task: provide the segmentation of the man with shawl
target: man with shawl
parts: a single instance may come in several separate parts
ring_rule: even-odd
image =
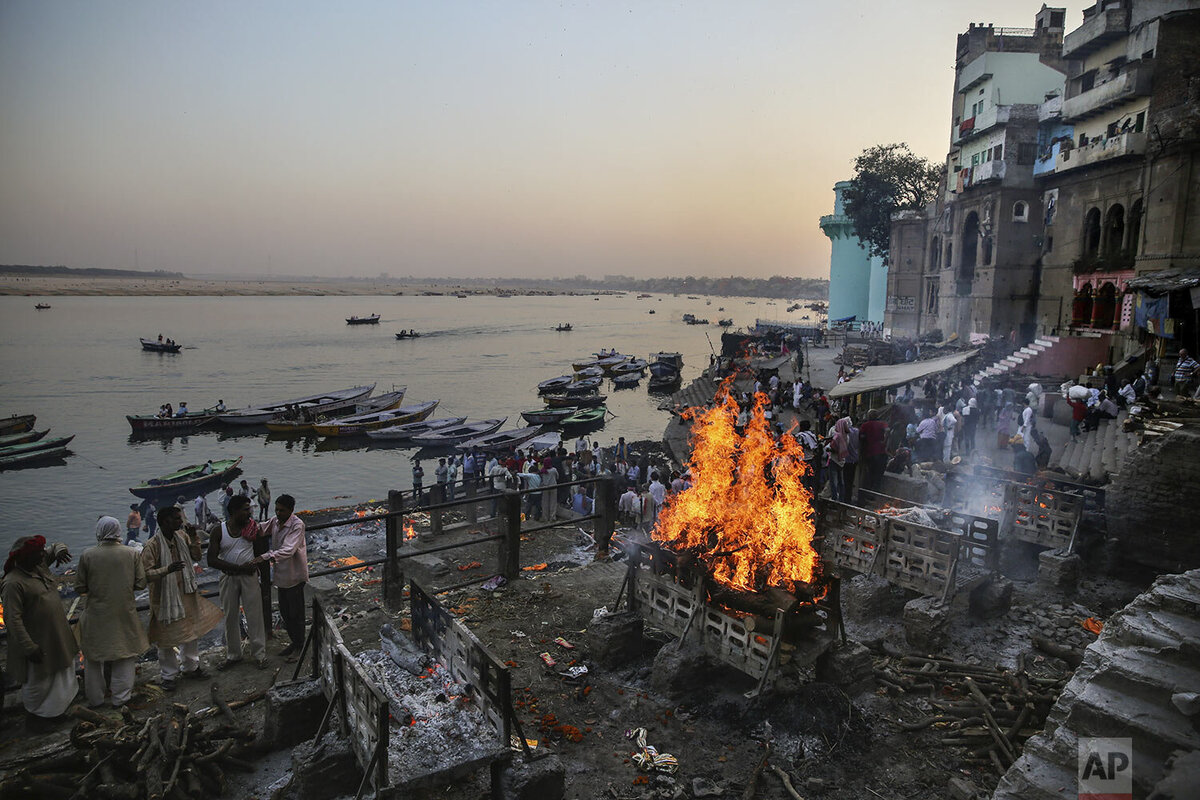
[[[7,677],[22,686],[21,695],[24,707],[31,718],[52,719],[64,713],[78,692],[75,670],[75,661],[79,649],[66,617],[56,583],[48,568],[70,560],[71,556],[65,545],[58,543],[47,550],[44,536],[17,538],[4,565],[3,589],[0,598],[3,602],[7,632]]]
[[[141,557],[150,589],[150,614],[149,637],[158,647],[163,689],[174,690],[181,669],[185,677],[197,679],[207,677],[199,662],[198,640],[218,625],[223,617],[220,608],[199,594],[192,563],[200,558],[201,548],[198,535],[192,530],[185,530],[182,511],[173,505],[159,510],[157,517],[159,530],[142,551]]]
[[[849,455],[849,440],[852,424],[849,417],[842,417],[835,423],[833,432],[830,442],[829,461],[830,473],[830,499],[843,502],[847,501],[844,475],[844,471]]]
[[[81,644],[85,660],[84,689],[89,707],[102,705],[107,690],[111,692],[112,705],[117,708],[127,703],[134,687],[136,659],[149,649],[149,643],[136,609],[134,593],[147,586],[146,573],[138,551],[121,543],[120,522],[106,515],[98,520],[95,531],[98,544],[81,555],[74,585],[77,592],[87,599],[81,622]],[[106,686],[105,667],[110,669],[111,676]]]

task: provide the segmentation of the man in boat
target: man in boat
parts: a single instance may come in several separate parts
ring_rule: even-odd
[[[260,533],[259,527],[252,517],[250,498],[239,495],[230,500],[228,520],[213,526],[210,531],[207,559],[208,565],[222,573],[219,579],[219,595],[225,622],[226,659],[217,669],[224,670],[242,661],[241,615],[244,608],[250,643],[250,657],[260,670],[266,667],[266,635],[260,590],[257,573],[269,543]]]
[[[209,459],[202,468],[200,472],[201,475],[209,475],[214,472],[214,468],[213,463],[211,459]]]
[[[272,564],[273,582],[276,588],[278,609],[291,643],[280,653],[288,661],[297,661],[305,638],[305,606],[304,591],[308,578],[307,549],[304,523],[294,512],[295,500],[291,495],[281,494],[275,502],[275,516],[263,526],[262,535],[270,537],[270,549],[259,558]]]
[[[182,512],[177,506],[168,506],[159,510],[157,518],[159,530],[142,551],[141,557],[150,589],[150,609],[149,640],[157,645],[163,689],[173,690],[181,673],[185,678],[200,679],[208,676],[200,665],[198,641],[221,622],[221,609],[200,594],[192,564],[202,556],[198,530],[186,524]]]
[[[219,413],[226,411],[226,407],[223,399],[219,399],[215,407],[215,411]]]
[[[185,417],[188,413],[187,405],[186,401],[181,401],[179,407],[175,413],[175,417]]]

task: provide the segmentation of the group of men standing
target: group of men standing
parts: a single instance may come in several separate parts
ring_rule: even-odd
[[[86,600],[76,641],[49,567],[69,562],[71,555],[64,544],[47,545],[44,536],[22,537],[15,542],[4,565],[2,596],[8,637],[8,673],[22,688],[22,702],[31,719],[53,719],[64,713],[79,691],[74,670],[81,647],[84,658],[84,691],[89,707],[102,706],[107,694],[114,708],[128,703],[134,686],[136,661],[154,644],[157,648],[163,689],[173,690],[180,678],[206,678],[199,656],[199,640],[224,622],[226,653],[221,670],[243,662],[242,610],[250,644],[250,660],[261,669],[267,665],[266,641],[271,627],[270,584],[276,587],[279,612],[290,641],[279,655],[295,661],[305,637],[304,589],[308,578],[305,525],[294,512],[295,500],[285,493],[275,500],[275,516],[260,526],[253,518],[249,496],[231,497],[226,518],[206,532],[186,523],[181,507],[171,504],[156,511],[157,531],[141,551],[123,544],[122,523],[113,517],[100,517],[95,528],[97,543],[80,557],[73,588]],[[201,594],[195,568],[207,543],[207,565],[219,571],[219,607]],[[149,586],[149,625],[143,625],[136,608],[135,593]]]

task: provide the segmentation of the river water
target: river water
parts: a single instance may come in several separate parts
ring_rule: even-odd
[[[752,325],[755,318],[784,318],[785,301],[742,298],[689,299],[684,296],[657,295],[641,299],[632,294],[599,296],[471,297],[52,297],[50,310],[35,311],[33,297],[0,297],[0,415],[36,413],[37,429],[52,428],[50,436],[76,435],[65,463],[0,472],[0,548],[20,535],[37,534],[78,547],[91,545],[94,521],[105,513],[123,521],[134,498],[127,487],[206,459],[243,457],[244,478],[253,486],[267,476],[274,494],[294,494],[299,508],[314,509],[385,498],[388,490],[410,488],[412,449],[327,446],[316,438],[286,440],[219,429],[183,437],[133,438],[125,414],[153,413],[164,401],[200,409],[223,398],[230,409],[374,382],[378,392],[405,385],[405,404],[440,399],[435,416],[509,417],[504,429],[523,425],[519,412],[542,407],[535,388],[539,381],[572,371],[570,363],[605,347],[642,357],[659,350],[683,352],[685,385],[708,364],[710,345],[720,348],[717,316],[732,317],[736,326]],[[668,418],[645,388],[615,391],[606,380],[607,406],[616,417],[590,436],[607,446],[620,437],[659,440]],[[137,337],[156,338],[160,333],[185,345],[178,356],[141,351]],[[348,326],[345,317],[380,313],[381,325]],[[713,326],[684,325],[685,311],[713,320]],[[406,327],[423,332],[419,339],[398,341],[393,334]],[[552,330],[560,321],[574,324],[572,333]],[[434,464],[426,464],[428,484]]]

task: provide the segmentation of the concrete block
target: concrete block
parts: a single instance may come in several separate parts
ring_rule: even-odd
[[[906,639],[909,644],[921,652],[926,653],[936,652],[946,645],[949,620],[949,607],[934,598],[922,597],[909,601],[904,608],[902,621]]]
[[[887,473],[883,475],[882,485],[880,491],[885,494],[918,503],[925,503],[935,499],[929,496],[929,485],[927,481],[921,478],[911,477],[906,474]]]
[[[970,611],[974,616],[984,619],[1005,615],[1011,607],[1014,586],[1012,582],[1004,578],[997,578],[978,587],[971,592],[969,600]]]
[[[526,762],[519,759],[502,772],[500,800],[561,800],[565,792],[565,766],[557,756],[553,755]]]
[[[318,743],[306,742],[294,748],[292,752],[293,779],[290,788],[284,796],[288,800],[327,800],[345,796],[348,787],[357,787],[362,778],[361,769],[348,739],[337,736],[335,732],[328,732]]]
[[[816,674],[819,681],[839,686],[851,697],[873,689],[875,685],[872,654],[867,648],[858,642],[849,641],[845,644],[837,644],[818,660]]]
[[[328,704],[317,680],[302,680],[277,684],[269,689],[266,698],[264,725],[258,741],[270,750],[293,746],[311,738],[315,735]]]
[[[594,617],[587,627],[586,642],[590,657],[599,663],[609,666],[622,664],[640,656],[643,651],[643,621],[640,616],[633,612],[620,612]]]
[[[1081,558],[1076,554],[1067,554],[1059,550],[1046,550],[1038,555],[1038,584],[1046,588],[1071,593],[1077,589],[1080,574]]]

